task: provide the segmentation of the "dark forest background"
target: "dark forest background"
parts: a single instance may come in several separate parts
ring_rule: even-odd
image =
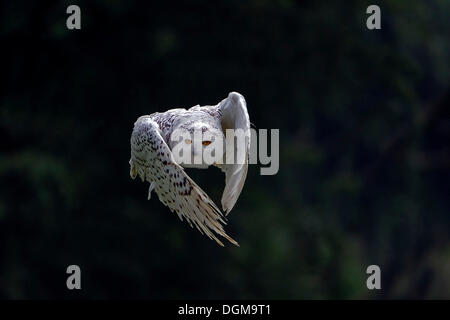
[[[3,1],[0,6],[1,67],[0,116],[0,299],[88,298],[205,299],[234,298],[315,299],[338,299],[450,298],[450,67],[450,1],[376,1],[382,12],[382,30],[371,31],[366,28],[366,9],[373,1],[192,1],[188,3],[98,0],[94,1]],[[259,128],[280,128],[280,172],[275,176],[260,176],[258,165],[251,165],[244,190],[230,215],[226,229],[241,245],[220,247],[177,218],[154,197],[146,201],[148,184],[129,178],[129,140],[134,121],[141,115],[176,107],[216,104],[234,90],[246,96],[251,121]],[[225,177],[215,168],[191,171],[201,185],[219,204]],[[369,291],[366,287],[366,268],[373,263],[382,267],[382,291]],[[66,7],[72,3],[81,6],[82,29],[71,31],[66,28]],[[66,289],[66,268],[75,263],[82,269],[82,291]]]

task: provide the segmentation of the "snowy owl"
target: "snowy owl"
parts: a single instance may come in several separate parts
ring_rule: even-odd
[[[197,105],[187,110],[183,108],[172,109],[162,113],[157,112],[152,114],[139,117],[135,123],[131,138],[130,176],[134,179],[137,175],[150,183],[148,194],[148,200],[154,189],[160,201],[172,211],[175,211],[180,219],[185,218],[190,225],[194,224],[200,232],[205,234],[223,247],[223,244],[212,231],[238,246],[236,241],[226,234],[222,224],[226,224],[223,214],[205,192],[186,174],[183,167],[206,168],[210,165],[214,165],[220,168],[225,174],[225,188],[220,202],[227,216],[235,204],[242,190],[247,175],[250,140],[250,122],[244,97],[240,93],[232,92],[226,98],[216,105],[212,106],[201,106]],[[195,157],[204,152],[211,144],[215,144],[214,159],[220,158],[224,161],[206,162],[202,157],[200,162],[184,162],[176,159],[175,148],[180,147],[189,147],[190,155]],[[228,133],[230,129],[243,131],[246,137],[240,145],[235,143],[235,138],[228,139]],[[233,157],[240,152],[243,156],[243,161],[229,161],[227,154]],[[174,136],[175,132],[183,132],[190,136],[184,136],[180,139]]]

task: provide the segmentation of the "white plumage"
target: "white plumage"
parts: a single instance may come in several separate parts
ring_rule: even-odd
[[[223,164],[213,164],[219,167],[225,172],[226,182],[221,202],[224,211],[229,214],[236,202],[242,190],[246,178],[248,166],[248,155],[250,143],[250,123],[245,100],[243,96],[235,92],[231,92],[226,99],[213,106],[195,106],[187,110],[181,108],[169,110],[163,113],[154,113],[150,115],[140,117],[135,123],[131,138],[130,176],[134,179],[137,175],[150,183],[148,198],[150,199],[152,189],[156,192],[161,202],[177,213],[180,219],[184,217],[191,226],[195,225],[199,231],[223,246],[222,242],[216,237],[216,233],[234,244],[238,245],[236,241],[227,235],[223,229],[224,219],[222,213],[204,191],[187,175],[182,166],[189,167],[185,164],[176,162],[172,150],[178,142],[172,141],[171,136],[177,129],[183,129],[192,133],[197,130],[208,133],[216,139],[223,139],[224,143]],[[247,136],[244,147],[244,161],[228,164],[224,161],[228,152],[238,153],[235,143],[231,144],[225,138],[226,129],[241,129]],[[195,167],[204,168],[208,165],[203,163],[199,165],[188,165]],[[192,149],[193,154],[200,152],[193,143]]]

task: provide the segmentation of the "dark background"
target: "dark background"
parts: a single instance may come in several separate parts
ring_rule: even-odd
[[[190,5],[164,1],[155,6],[143,1],[102,1],[3,1],[0,7],[1,65],[0,122],[0,299],[90,298],[171,298],[186,299],[251,298],[294,299],[366,298],[373,299],[412,298],[450,298],[450,115],[449,20],[450,1],[376,1],[382,11],[382,30],[369,31],[366,27],[366,9],[373,1],[190,1]],[[251,121],[259,128],[280,128],[280,172],[275,176],[260,176],[258,164],[251,166],[243,192],[232,212],[226,230],[241,245],[222,248],[185,224],[155,198],[146,201],[148,184],[129,178],[130,136],[134,121],[141,115],[177,107],[216,104],[234,90],[246,96]],[[188,171],[218,204],[225,177],[215,168]],[[366,287],[366,268],[373,263],[382,267],[382,291],[369,291]],[[66,289],[66,268],[75,263],[82,269],[82,291]],[[81,6],[82,30],[66,29],[66,7],[72,3]]]

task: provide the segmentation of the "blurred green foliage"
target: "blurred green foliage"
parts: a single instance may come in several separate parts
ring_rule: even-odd
[[[449,1],[377,1],[382,11],[382,30],[369,31],[366,27],[368,1],[194,1],[184,4],[131,1],[34,2],[6,1],[0,5],[0,33],[3,55],[1,73],[6,82],[0,90],[0,298],[12,299],[81,298],[207,298],[322,299],[337,298],[450,298],[450,200],[450,118],[449,114],[450,8]],[[232,90],[245,95],[251,120],[259,128],[280,128],[280,172],[274,176],[259,176],[259,166],[251,166],[244,190],[230,216],[227,231],[241,246],[222,248],[190,228],[154,198],[146,201],[148,185],[129,179],[129,139],[134,121],[141,115],[172,108],[216,103]],[[218,203],[222,192],[224,176],[213,167],[207,171],[189,171]],[[70,292],[65,287],[67,265],[78,264],[82,270],[82,291]],[[366,266],[379,264],[382,271],[382,291],[374,292],[366,289]],[[67,31],[65,8],[70,4],[79,4],[82,14],[82,30]]]

